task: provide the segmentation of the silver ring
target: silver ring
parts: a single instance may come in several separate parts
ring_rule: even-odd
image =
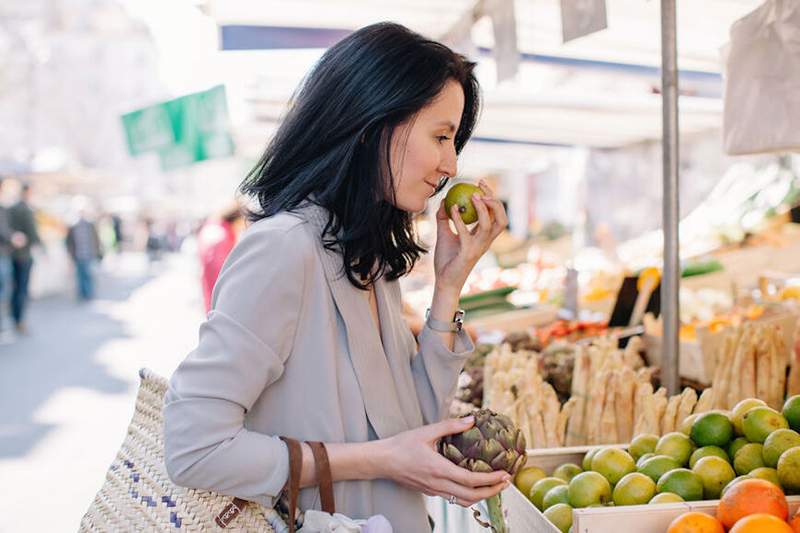
[[[447,500],[450,505],[451,503],[451,505],[456,503],[456,498],[454,495],[450,495]]]

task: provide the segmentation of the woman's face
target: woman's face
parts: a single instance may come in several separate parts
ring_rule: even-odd
[[[390,151],[390,161],[395,195],[394,204],[397,208],[410,212],[419,212],[425,209],[428,200],[434,192],[442,176],[455,176],[457,172],[457,157],[454,142],[454,137],[462,116],[464,105],[464,95],[461,85],[451,79],[431,103],[420,111],[410,120],[397,126],[393,133]]]

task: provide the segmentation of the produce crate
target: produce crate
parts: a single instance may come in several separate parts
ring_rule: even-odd
[[[619,533],[623,532],[650,533],[664,533],[675,518],[689,511],[698,511],[713,515],[719,503],[719,499],[703,501],[667,504],[575,509],[573,513],[573,533]],[[503,505],[507,514],[510,533],[560,533],[529,500],[513,485],[502,492]],[[539,466],[549,475],[558,466],[567,462],[580,464],[585,453],[598,446],[582,446],[578,447],[535,450],[528,450],[528,460],[525,466]],[[800,506],[800,496],[787,496],[791,516]],[[613,445],[613,447],[626,448],[627,445]]]

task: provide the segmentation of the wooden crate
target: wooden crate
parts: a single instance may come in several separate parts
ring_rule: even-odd
[[[703,501],[667,504],[576,509],[573,512],[573,533],[664,533],[675,518],[689,511],[697,511],[713,515],[720,500]],[[503,503],[507,516],[510,533],[560,533],[527,498],[512,485],[502,493]],[[538,466],[550,475],[555,468],[564,463],[571,462],[580,465],[586,452],[598,446],[581,446],[581,447],[528,450],[528,460],[525,466]],[[800,507],[800,496],[788,496],[790,516]],[[626,448],[626,445],[613,445],[613,447]]]

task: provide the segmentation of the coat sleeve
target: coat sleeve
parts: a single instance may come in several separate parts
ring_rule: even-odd
[[[280,378],[292,347],[302,304],[306,262],[314,251],[303,244],[304,231],[297,225],[289,229],[269,226],[268,220],[250,227],[226,260],[213,293],[212,309],[200,330],[198,345],[179,366],[172,377],[165,401],[165,458],[168,475],[178,485],[215,491],[272,506],[288,479],[288,450],[278,437],[250,431],[245,424],[245,416],[264,389]]]
[[[417,393],[425,424],[437,422],[446,417],[455,392],[459,375],[467,359],[474,352],[474,346],[467,332],[463,330],[455,334],[453,351],[448,348],[440,337],[425,324],[417,339],[419,348],[411,363]]]

